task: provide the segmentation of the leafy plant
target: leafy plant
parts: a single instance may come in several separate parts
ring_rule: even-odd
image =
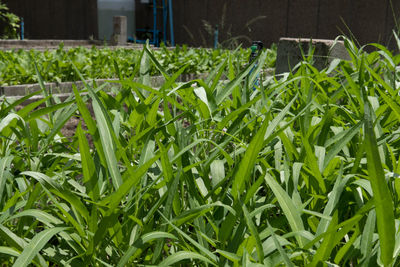
[[[18,30],[20,26],[19,24],[20,20],[19,17],[9,11],[9,9],[5,4],[0,1],[0,22],[4,24],[5,24],[1,38],[4,39],[17,39],[19,38],[18,34]]]

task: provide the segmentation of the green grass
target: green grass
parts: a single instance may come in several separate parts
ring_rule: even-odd
[[[400,155],[399,56],[378,45],[375,52],[368,54],[345,38],[345,45],[352,57],[352,61],[333,61],[331,66],[318,72],[307,60],[299,64],[294,72],[279,79],[268,77],[253,91],[253,82],[260,69],[245,80],[253,66],[244,67],[234,58],[236,53],[227,53],[225,59],[211,71],[208,79],[179,83],[174,82],[185,67],[171,73],[149,48],[143,50],[138,61],[142,63],[138,72],[145,84],[148,69],[154,68],[165,76],[167,82],[158,90],[122,77],[122,88],[111,97],[97,88],[88,86],[61,103],[51,95],[16,112],[15,107],[18,103],[1,102],[0,111],[0,262],[6,266],[48,265],[139,266],[291,266],[395,266],[399,265],[400,241],[399,228],[400,209]],[[76,116],[82,121],[72,138],[63,137],[60,130],[70,116]],[[79,78],[84,79],[77,65],[74,71]],[[259,58],[260,63],[268,59],[265,51]],[[93,108],[93,118],[87,106],[90,101]],[[228,77],[229,81],[221,82],[221,76]]]

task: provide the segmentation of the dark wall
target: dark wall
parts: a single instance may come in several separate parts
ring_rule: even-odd
[[[24,18],[25,26],[25,37],[29,39],[88,39],[91,37],[97,38],[98,34],[97,13],[97,0],[7,0],[3,0],[14,14]]]
[[[207,32],[205,25],[209,24],[213,27],[219,23],[219,40],[228,42],[237,39],[245,45],[249,44],[250,40],[261,40],[268,46],[278,41],[281,36],[332,39],[341,34],[355,37],[362,44],[377,42],[394,47],[395,43],[392,32],[395,27],[395,21],[400,25],[400,0],[395,0],[173,0],[175,39],[177,43],[184,43],[195,46],[213,46],[213,32]],[[32,39],[87,39],[92,36],[98,38],[97,9],[97,0],[2,0],[9,6],[10,10],[25,19],[25,37]],[[143,4],[136,0],[136,28],[153,28],[152,11],[149,5]],[[161,22],[161,13],[158,21]]]
[[[220,41],[235,37],[242,36],[241,41],[246,45],[250,44],[248,40],[261,40],[268,46],[277,41],[283,36],[328,39],[333,39],[339,35],[354,36],[361,45],[372,42],[377,42],[394,47],[394,41],[392,37],[392,29],[396,28],[393,13],[400,22],[400,0],[395,0],[173,0],[175,38],[177,43],[185,43],[196,46],[212,46],[214,37],[205,30],[204,20],[212,25],[220,24]],[[138,0],[136,6],[137,12],[136,23],[137,27],[152,26],[152,14],[148,6],[140,4]],[[248,25],[252,20],[256,20],[252,24]]]

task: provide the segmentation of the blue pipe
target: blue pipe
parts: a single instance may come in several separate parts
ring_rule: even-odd
[[[164,44],[166,44],[167,38],[166,39],[167,35],[167,20],[168,16],[167,11],[167,0],[163,0],[163,40]]]
[[[157,1],[155,0],[153,0],[153,41],[155,46],[158,46],[158,42],[157,25]]]
[[[215,27],[214,36],[214,49],[217,49],[218,47],[218,36],[219,34],[218,23]]]
[[[24,20],[21,16],[21,23],[20,28],[21,26],[21,33],[20,31],[21,35],[21,40],[24,40]]]
[[[169,12],[170,28],[170,32],[171,46],[175,46],[174,36],[173,23],[173,13],[172,0],[169,0]]]

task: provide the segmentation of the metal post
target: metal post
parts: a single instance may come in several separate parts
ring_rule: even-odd
[[[173,21],[173,13],[172,0],[169,0],[169,14],[170,30],[170,34],[171,46],[175,46],[174,36]]]

